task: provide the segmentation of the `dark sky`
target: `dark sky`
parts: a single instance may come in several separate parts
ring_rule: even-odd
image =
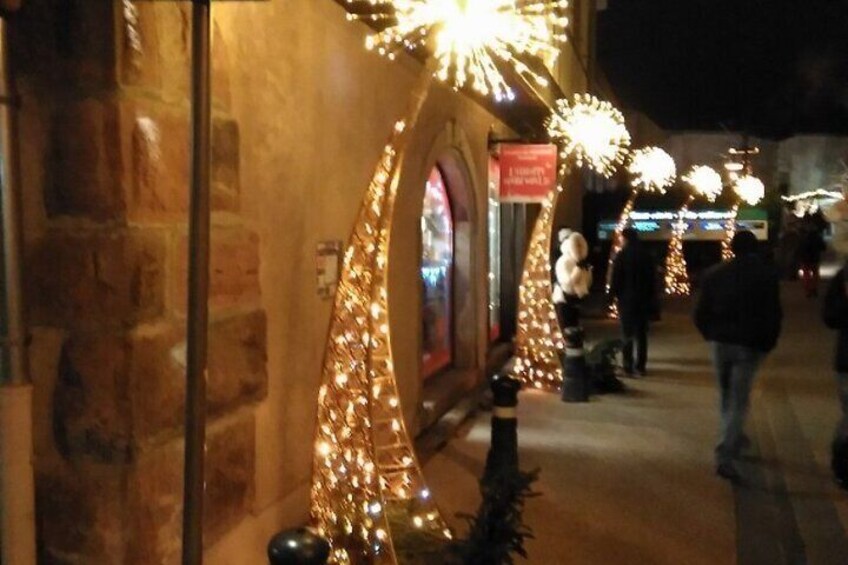
[[[848,133],[848,0],[609,0],[607,11],[600,12],[598,24],[598,58],[623,105],[643,111],[667,129],[746,129],[755,134],[783,137],[796,133]]]

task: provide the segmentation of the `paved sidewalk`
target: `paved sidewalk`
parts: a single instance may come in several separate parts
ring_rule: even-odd
[[[848,564],[848,495],[832,485],[828,468],[828,448],[837,411],[833,379],[829,368],[833,337],[818,321],[818,304],[801,297],[795,286],[784,286],[785,328],[778,348],[763,368],[755,390],[749,432],[755,446],[741,466],[746,482],[736,488],[714,476],[712,454],[717,426],[716,396],[707,348],[688,321],[689,302],[669,304],[662,322],[653,327],[648,378],[627,381],[629,393],[596,397],[588,404],[563,404],[555,395],[533,391],[521,393],[519,411],[519,439],[522,468],[542,467],[537,489],[543,496],[529,501],[525,517],[537,536],[529,545],[531,564],[829,564]],[[461,530],[463,524],[453,517],[457,512],[474,512],[479,501],[477,487],[489,441],[489,414],[485,412],[463,429],[457,438],[427,463],[426,473],[446,516]],[[615,323],[592,319],[586,327],[590,340],[616,334]]]

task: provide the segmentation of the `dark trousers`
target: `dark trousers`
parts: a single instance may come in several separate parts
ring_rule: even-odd
[[[647,317],[623,321],[622,326],[624,341],[622,352],[623,356],[623,368],[626,373],[633,373],[635,368],[636,371],[644,372],[646,368],[648,348],[648,327],[649,323]]]

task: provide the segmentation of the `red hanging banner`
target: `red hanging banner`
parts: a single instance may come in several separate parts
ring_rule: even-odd
[[[524,203],[541,203],[555,186],[556,176],[557,148],[552,144],[505,144],[500,146],[499,156],[500,170],[500,198],[501,202]]]

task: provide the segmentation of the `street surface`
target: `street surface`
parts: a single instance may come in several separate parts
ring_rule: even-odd
[[[555,394],[530,391],[521,393],[518,413],[521,466],[525,469],[542,468],[536,488],[542,495],[528,502],[525,517],[537,537],[529,542],[529,564],[637,564],[848,565],[848,494],[834,486],[829,470],[829,445],[838,410],[831,365],[833,335],[819,322],[819,301],[804,299],[796,283],[784,283],[782,294],[785,313],[783,332],[777,348],[761,369],[753,396],[747,431],[754,444],[739,466],[745,482],[737,487],[715,476],[712,451],[717,431],[717,397],[707,348],[689,320],[690,299],[666,305],[662,321],[652,327],[647,379],[627,379],[628,393],[595,397],[587,404],[563,404]],[[478,484],[489,443],[489,412],[482,412],[425,466],[428,479],[446,517],[461,531],[465,524],[454,516],[458,512],[474,513],[479,502]],[[616,335],[616,324],[603,320],[586,320],[588,341]]]

